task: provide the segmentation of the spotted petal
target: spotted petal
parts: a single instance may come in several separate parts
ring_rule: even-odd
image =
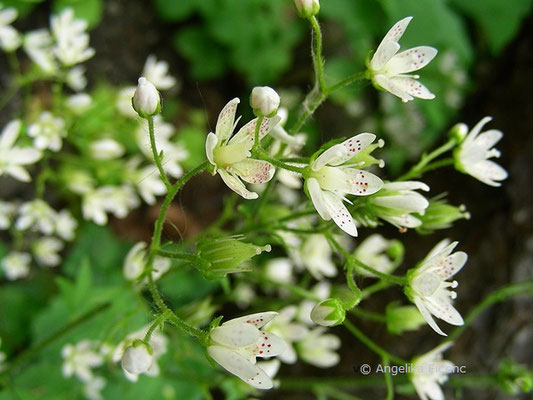
[[[260,335],[259,339],[257,343],[257,347],[254,352],[255,357],[273,357],[278,355],[282,353],[286,350],[286,345],[284,341],[273,333],[260,331]]]
[[[215,134],[211,132],[207,135],[205,146],[206,151],[206,155],[209,161],[212,165],[216,165],[216,164],[214,160],[214,150],[218,142],[218,138],[216,134]]]
[[[315,178],[309,178],[306,182],[307,189],[310,196],[312,202],[315,208],[323,220],[331,220],[331,216],[325,202],[323,192],[318,182]]]
[[[425,304],[429,311],[438,318],[439,318],[453,325],[458,326],[463,325],[464,323],[463,319],[459,312],[454,308],[450,301],[447,290],[443,290],[438,296],[432,296],[426,299]]]
[[[207,349],[209,356],[215,360],[218,364],[250,385],[258,389],[271,389],[273,385],[271,380],[264,371],[246,359],[246,358],[230,349],[220,346],[209,346]]]
[[[430,312],[426,307],[425,302],[420,297],[416,296],[413,298],[413,302],[420,312],[423,318],[434,331],[443,336],[447,336],[447,334],[442,331],[437,324],[433,318]]]
[[[267,182],[274,176],[275,168],[271,164],[265,161],[252,159],[246,159],[242,161],[231,165],[231,170],[235,172],[238,176],[246,182],[253,184],[259,184]]]
[[[252,144],[255,138],[255,131],[258,119],[259,118],[255,118],[243,126],[234,136],[230,141],[232,143],[238,143],[247,140],[251,140]],[[272,118],[263,118],[260,128],[259,133],[259,140],[263,139],[273,127],[277,125],[280,120],[280,116],[276,116]]]
[[[375,70],[380,69],[396,52],[400,47],[397,43],[404,33],[412,17],[407,17],[397,22],[391,29],[390,29],[382,40],[376,51],[376,52],[371,62],[371,68]],[[392,44],[396,44],[397,46],[396,50],[391,54]],[[387,54],[390,54],[390,57],[386,57]]]
[[[370,62],[370,68],[375,71],[381,70],[391,59],[398,51],[400,49],[400,45],[396,42],[390,41],[382,42],[373,56]]]
[[[224,142],[230,137],[233,132],[235,125],[235,117],[237,105],[241,102],[239,98],[235,98],[228,102],[219,114],[216,126],[216,135],[220,142]]]
[[[241,196],[246,199],[254,199],[258,198],[258,193],[248,191],[245,186],[239,178],[232,174],[222,169],[219,169],[218,172],[226,185],[235,192]]]
[[[426,66],[436,55],[438,51],[435,48],[427,46],[419,46],[402,52],[393,56],[387,64],[386,69],[387,73],[392,75],[403,74],[418,70]]]
[[[404,77],[399,76],[390,78],[390,83],[401,91],[415,97],[423,99],[434,99],[435,95],[429,91],[426,87],[415,79],[408,77]]]
[[[394,84],[392,80],[386,76],[382,74],[374,75],[374,82],[381,88],[402,99],[403,103],[404,102],[410,101],[414,99],[412,96],[403,89]]]
[[[357,237],[357,229],[354,221],[352,217],[347,209],[344,205],[340,197],[330,192],[325,191],[323,194],[325,201],[326,206],[331,217],[334,221],[338,227],[348,234],[354,237]]]
[[[257,313],[245,316],[232,319],[224,323],[223,325],[230,325],[244,323],[251,324],[257,328],[261,328],[277,316],[279,314],[276,312],[264,312],[260,313]]]
[[[342,164],[352,158],[375,140],[376,136],[371,133],[361,133],[338,144],[331,147],[325,151],[313,162],[312,167],[313,171],[317,171],[326,165],[337,166]]]
[[[259,330],[251,324],[243,323],[227,325],[219,326],[212,330],[210,335],[213,340],[218,343],[229,347],[238,348],[248,346],[257,342],[260,336]]]
[[[347,181],[348,189],[346,193],[362,196],[370,195],[375,193],[379,191],[383,186],[383,181],[377,176],[369,172],[360,170],[353,168],[344,168],[343,170],[349,177]]]

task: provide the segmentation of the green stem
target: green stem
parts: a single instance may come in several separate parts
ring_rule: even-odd
[[[385,316],[381,314],[368,311],[365,310],[359,307],[356,307],[350,310],[350,311],[353,315],[369,320],[376,322],[384,323],[386,322],[386,318]]]
[[[50,335],[41,342],[30,349],[26,351],[10,362],[8,368],[0,372],[0,375],[7,375],[19,365],[32,358],[49,345],[57,340],[75,328],[81,325],[107,309],[111,306],[111,303],[107,302],[98,305],[93,308],[72,321],[54,333]]]
[[[389,359],[386,357],[382,357],[382,364],[385,368],[385,375],[384,373],[385,382],[387,390],[386,400],[393,400],[394,398],[394,386],[391,374],[390,373],[388,368],[389,364]]]
[[[446,341],[455,341],[463,332],[478,316],[481,313],[487,308],[491,306],[492,304],[505,301],[508,297],[524,294],[533,295],[533,280],[527,281],[509,285],[501,288],[487,295],[484,300],[473,308],[466,317],[464,321],[464,325],[455,328],[452,332],[446,339]]]
[[[347,267],[346,276],[347,283],[349,288],[356,294],[357,298],[356,302],[355,302],[354,306],[358,304],[361,301],[362,297],[362,293],[361,291],[355,282],[353,274],[353,268],[354,264],[353,263],[349,263]]]
[[[387,288],[391,286],[391,283],[388,282],[383,280],[380,280],[380,281],[367,287],[363,289],[362,290],[362,295],[363,299],[365,299],[369,297],[373,294],[377,292]]]
[[[260,143],[260,139],[259,135],[260,133],[260,129],[262,122],[264,118],[263,116],[259,116],[256,123],[254,135],[254,142],[252,151],[255,151],[260,149],[261,148]]]
[[[377,344],[369,338],[361,331],[347,319],[342,323],[356,338],[364,344],[370,349],[382,357],[399,364],[405,364],[408,362],[396,356],[391,354]]]
[[[364,72],[359,72],[352,75],[344,79],[333,85],[327,89],[327,93],[330,94],[337,90],[356,82],[357,81],[366,79],[367,77],[366,71]]]
[[[287,290],[293,294],[303,298],[318,302],[322,300],[319,296],[299,286],[292,284],[290,284],[273,280],[264,275],[257,274],[253,279],[261,283],[266,283],[275,286],[280,287]]]
[[[165,313],[161,313],[152,324],[146,333],[144,338],[144,342],[148,343],[154,331],[169,318],[170,315],[169,315]]]
[[[424,170],[427,165],[436,158],[446,152],[452,149],[456,144],[455,140],[451,139],[450,140],[430,153],[426,155],[422,155],[420,161],[414,166],[405,174],[398,178],[398,181],[403,181],[418,177],[426,170]],[[436,166],[431,169],[437,168]]]
[[[159,171],[160,176],[167,189],[167,193],[171,186],[171,185],[167,176],[163,168],[160,155],[157,150],[155,138],[154,121],[153,116],[149,116],[151,117],[146,118],[148,123],[149,135],[152,152],[156,165]]]
[[[327,93],[327,88],[324,75],[324,66],[325,62],[322,53],[322,35],[320,26],[316,17],[312,16],[308,19],[310,23],[314,34],[314,48],[312,51],[312,56],[315,72],[315,78],[319,88],[322,93]]]
[[[304,110],[295,124],[291,129],[289,133],[292,136],[299,132],[309,117],[313,114],[323,101],[327,98],[327,94],[321,92],[317,93],[314,88],[306,97],[301,105],[304,107]]]
[[[254,152],[256,156],[265,161],[267,161],[276,167],[288,170],[302,174],[304,172],[304,168],[299,167],[288,164],[285,163],[281,161],[271,157],[263,150],[259,148]]]
[[[197,256],[193,254],[187,253],[169,251],[161,249],[158,249],[156,252],[157,255],[168,258],[175,259],[184,260],[192,262],[196,262],[197,260]]]

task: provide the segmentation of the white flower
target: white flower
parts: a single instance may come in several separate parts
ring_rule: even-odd
[[[56,41],[53,49],[54,53],[60,62],[66,66],[70,66],[81,63],[94,56],[95,52],[89,45],[89,35],[85,32],[87,28],[87,22],[80,19],[75,19],[73,8],[68,8],[57,15],[53,15],[50,20],[51,30]]]
[[[1,265],[4,271],[5,275],[8,280],[14,280],[26,277],[29,275],[31,257],[28,253],[16,252],[10,252],[1,260]]]
[[[171,88],[176,85],[176,79],[167,73],[169,68],[167,61],[158,61],[154,55],[150,55],[147,59],[144,66],[142,74],[149,81],[158,89],[163,90],[167,90]]]
[[[36,259],[42,265],[51,267],[56,266],[60,263],[61,259],[60,255],[58,253],[63,249],[64,245],[62,241],[56,238],[52,237],[45,237],[34,241],[32,248],[33,252]]]
[[[124,146],[116,141],[110,138],[104,138],[90,143],[89,147],[91,155],[94,159],[105,160],[113,159],[121,157],[124,154],[125,150]]]
[[[146,247],[147,249],[147,244],[143,242],[138,242],[131,248],[126,257],[123,266],[123,273],[125,278],[132,281],[138,279],[145,269],[147,254]],[[154,281],[158,280],[164,273],[168,271],[171,265],[170,259],[156,256],[153,263],[153,269],[152,276]],[[143,283],[147,281],[144,279]]]
[[[175,133],[175,129],[172,124],[166,123],[158,114],[154,118],[154,128],[156,147],[158,151],[163,153],[162,162],[163,168],[165,172],[175,178],[181,177],[183,173],[183,169],[180,163],[188,157],[187,151],[178,143],[171,141]],[[144,122],[136,132],[136,137],[137,143],[142,152],[149,160],[153,160],[153,153],[151,147],[147,122]]]
[[[136,186],[140,195],[145,202],[151,205],[155,204],[156,200],[156,196],[160,196],[166,193],[166,187],[160,177],[158,169],[155,165],[150,165],[137,170],[137,168],[141,161],[139,157],[133,157],[127,164],[127,170],[129,173],[130,182]]]
[[[138,340],[126,348],[122,357],[121,364],[122,368],[127,372],[131,374],[138,375],[147,372],[153,364],[154,358],[152,349],[145,343],[139,340]]]
[[[10,24],[16,19],[18,14],[16,9],[12,8],[3,8],[3,6],[0,2],[0,48],[7,52],[11,52],[15,50],[20,46],[22,41],[19,33]]]
[[[69,109],[73,111],[77,114],[80,114],[87,110],[92,104],[92,99],[89,94],[83,93],[72,95],[67,98],[66,105]]]
[[[126,217],[128,213],[139,205],[139,200],[135,192],[131,186],[126,185],[120,186],[104,186],[90,191],[84,194],[82,208],[83,215],[86,220],[91,220],[100,225],[106,224],[108,219],[106,213],[109,212],[118,218],[122,218]]]
[[[242,282],[238,282],[234,287],[232,291],[232,298],[234,299],[235,303],[239,308],[244,309],[250,306],[250,305],[255,298],[256,297],[256,293],[252,285]]]
[[[240,101],[237,97],[228,102],[219,115],[216,126],[216,133],[210,132],[207,137],[206,144],[206,154],[210,163],[214,168],[214,175],[218,172],[228,187],[246,199],[258,199],[258,194],[247,190],[241,179],[252,184],[258,184],[268,182],[273,176],[275,169],[271,164],[265,161],[252,159],[250,151],[254,143],[257,118],[247,123],[233,137],[232,134],[238,121],[234,121],[237,105]],[[263,138],[278,121],[277,116],[271,119],[263,118],[259,131],[259,139]]]
[[[357,236],[357,229],[353,219],[343,202],[348,194],[362,196],[370,195],[380,190],[383,185],[382,180],[374,174],[355,168],[359,165],[357,155],[366,153],[365,149],[373,142],[376,136],[370,133],[361,133],[339,144],[332,146],[321,154],[310,166],[310,171],[305,183],[312,202],[319,215],[326,221],[331,219],[345,232],[352,236]],[[382,140],[377,146],[382,146]],[[355,157],[355,162],[349,162]]]
[[[54,151],[59,151],[62,146],[62,137],[66,137],[67,133],[64,129],[64,120],[56,116],[47,111],[41,113],[37,121],[28,127],[28,135],[34,138],[34,144],[37,148],[42,150],[47,149]]]
[[[273,333],[285,341],[286,347],[284,351],[278,355],[279,359],[285,363],[292,364],[296,362],[297,358],[297,354],[292,344],[302,339],[308,332],[308,328],[306,326],[294,321],[298,312],[298,308],[295,306],[287,306],[280,311],[277,317],[265,326],[264,330]]]
[[[256,357],[272,357],[283,353],[286,345],[283,340],[274,334],[265,332],[260,329],[273,319],[278,314],[274,312],[264,312],[233,319],[212,330],[210,336],[211,342],[207,349],[209,356],[225,369],[255,388],[260,389],[269,389],[273,387],[272,381],[266,373],[256,365]]]
[[[150,376],[157,376],[159,373],[159,368],[157,360],[160,356],[166,353],[168,340],[166,336],[158,330],[155,330],[152,334],[148,343],[152,349],[153,362],[149,368],[144,374]],[[112,359],[114,362],[118,362],[122,360],[125,350],[137,340],[143,340],[150,326],[145,326],[140,330],[128,335],[124,340],[117,345],[112,355]],[[123,371],[127,379],[134,382],[138,380],[138,375],[124,370]]]
[[[34,231],[39,231],[46,235],[50,235],[54,232],[57,213],[45,201],[38,199],[34,200],[23,204],[19,211],[19,216],[15,224],[15,229],[22,230],[30,229]]]
[[[160,105],[161,99],[159,93],[154,85],[144,77],[140,77],[138,80],[138,85],[135,91],[132,102],[133,107],[140,116],[144,118],[158,114],[160,110]]]
[[[69,241],[73,239],[75,235],[75,231],[78,225],[77,221],[68,210],[64,209],[59,212],[56,216],[55,221],[55,230],[58,236],[67,241]]]
[[[470,131],[459,146],[454,152],[455,164],[458,170],[470,175],[482,182],[488,185],[496,187],[501,186],[500,181],[506,179],[508,175],[507,171],[494,162],[488,159],[500,156],[500,152],[492,147],[504,136],[501,131],[493,129],[479,133],[485,124],[492,120],[492,117],[485,117]],[[461,127],[465,136],[468,129],[463,123]]]
[[[356,248],[353,254],[356,259],[382,273],[391,273],[396,266],[392,258],[387,253],[392,246],[397,242],[395,241],[386,239],[382,236],[378,234],[372,234],[359,244]],[[372,277],[377,277],[372,273],[361,268],[357,272],[363,276]]]
[[[62,368],[63,376],[68,377],[75,375],[82,381],[85,382],[92,380],[93,376],[91,369],[99,366],[103,364],[104,360],[103,356],[97,351],[94,343],[88,340],[84,340],[74,345],[68,344],[63,347],[61,353],[64,360]]]
[[[276,282],[289,283],[293,281],[292,271],[293,269],[293,265],[290,259],[286,258],[273,258],[268,260],[265,266],[265,275],[270,279]]]
[[[84,383],[83,392],[86,397],[90,400],[104,400],[101,394],[101,390],[105,387],[106,381],[103,377],[98,376],[98,377],[93,376],[91,379]]]
[[[33,62],[35,62],[46,74],[52,74],[56,72],[58,68],[52,49],[52,38],[48,30],[44,29],[40,29],[38,30],[32,31],[26,34],[24,38],[24,43],[23,45],[24,49]]]
[[[85,76],[85,68],[82,66],[75,66],[77,67],[70,68],[65,77],[66,83],[69,87],[75,91],[80,91],[84,89],[87,85],[87,80]]]
[[[299,14],[302,18],[308,18],[318,13],[320,8],[319,0],[294,0],[295,5]]]
[[[330,246],[326,238],[321,234],[313,234],[307,236],[300,249],[299,256],[302,264],[311,274],[316,280],[320,280],[324,277],[332,277],[337,275],[337,269],[332,259],[333,254]]]
[[[135,86],[132,86],[121,89],[118,94],[116,104],[118,111],[123,115],[130,118],[134,118],[138,116],[132,105],[132,99],[134,95],[136,88]]]
[[[28,182],[31,180],[29,173],[21,166],[26,165],[31,165],[40,159],[42,155],[40,151],[30,147],[22,148],[14,145],[20,132],[21,126],[20,120],[13,120],[5,126],[1,133],[0,140],[0,175],[8,174],[21,181]]]
[[[0,200],[0,230],[5,230],[9,228],[11,224],[11,220],[15,212],[15,205],[11,203],[3,201]]]
[[[463,325],[463,319],[457,310],[453,307],[452,302],[458,295],[447,288],[456,288],[458,285],[457,281],[448,282],[447,279],[455,275],[463,267],[467,260],[467,254],[463,252],[458,252],[452,253],[458,242],[449,243],[449,241],[445,240],[439,243],[420,263],[417,267],[409,271],[407,276],[408,280],[408,285],[406,288],[406,294],[417,307],[428,324],[438,333],[446,337],[446,334],[438,327],[431,314],[453,325]]]
[[[306,299],[301,302],[298,308],[297,315],[297,319],[304,324],[311,327],[316,325],[312,320],[310,315],[312,310],[317,303],[316,301],[312,301]],[[323,300],[330,297],[331,291],[331,283],[324,279],[316,284],[311,290],[311,291],[319,300]]]
[[[261,87],[253,87],[250,98],[250,104],[254,112],[258,116],[273,117],[277,111],[280,103],[280,98],[277,92],[273,88],[266,86]]]
[[[421,69],[425,66],[434,58],[437,53],[436,48],[425,46],[421,46],[409,49],[398,54],[397,53],[400,48],[398,42],[403,35],[412,17],[407,17],[396,23],[387,33],[378,47],[369,64],[370,73],[372,74],[371,78],[374,84],[400,98],[405,102],[412,100],[416,97],[424,99],[433,99],[435,96],[423,85],[417,81],[419,75],[409,75],[408,73]]]
[[[95,184],[94,180],[89,173],[79,169],[73,169],[68,171],[65,179],[69,190],[75,193],[80,195],[88,193],[93,190]]]
[[[451,361],[443,360],[442,353],[454,344],[449,342],[441,345],[421,356],[414,359],[411,367],[414,372],[409,375],[417,393],[421,400],[444,400],[444,395],[440,386],[449,378],[446,376],[454,370],[454,365]]]
[[[415,190],[420,190],[429,191],[429,187],[422,182],[416,181],[405,181],[401,182],[393,182],[385,183],[381,191],[369,199],[368,204],[371,205],[373,213],[377,216],[400,228],[414,228],[421,225],[422,221],[412,214],[418,214],[423,215],[429,204],[428,200]]]
[[[334,366],[339,362],[340,358],[338,354],[334,351],[340,348],[341,342],[339,338],[332,334],[324,334],[327,328],[320,327],[312,330],[301,340],[296,345],[297,350],[299,357],[308,363],[321,368],[328,368]]]

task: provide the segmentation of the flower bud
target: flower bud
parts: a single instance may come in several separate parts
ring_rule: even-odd
[[[121,363],[122,367],[126,372],[137,375],[147,372],[153,364],[153,351],[150,345],[140,340],[135,340],[131,346],[127,347],[123,354]]]
[[[245,263],[255,256],[260,254],[264,251],[268,252],[272,249],[270,245],[258,246],[240,241],[234,237],[226,238],[208,238],[200,240],[197,245],[197,251],[198,261],[195,265],[204,275],[207,278],[213,280],[221,279],[229,273],[251,271],[251,267]]]
[[[406,331],[415,330],[426,323],[423,317],[415,306],[400,306],[396,303],[390,303],[386,309],[386,321],[388,332],[399,335]]]
[[[276,91],[268,86],[262,87],[254,87],[251,93],[250,99],[250,103],[255,115],[259,117],[271,117],[275,115],[278,109],[280,102],[280,98]]]
[[[138,79],[138,85],[134,94],[132,101],[133,108],[143,119],[158,114],[161,108],[161,102],[159,93],[153,84],[143,77]]]
[[[464,140],[467,135],[469,131],[468,127],[466,124],[462,123],[458,123],[452,127],[449,133],[450,138],[454,139],[457,144],[460,144]]]
[[[345,310],[339,300],[335,298],[329,298],[315,305],[311,312],[311,318],[313,322],[319,325],[324,326],[334,326],[342,324],[345,318]]]
[[[301,18],[308,18],[315,15],[319,12],[320,7],[319,0],[294,0],[295,4],[296,7]]]
[[[470,219],[470,213],[466,211],[465,205],[455,206],[448,204],[444,201],[432,201],[427,208],[425,214],[420,217],[422,225],[416,229],[420,233],[424,234],[431,233],[435,230],[445,229],[450,228],[455,221],[462,219]]]

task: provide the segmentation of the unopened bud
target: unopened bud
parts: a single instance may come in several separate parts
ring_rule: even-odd
[[[301,18],[308,18],[315,15],[319,12],[320,7],[319,0],[294,0],[295,4],[296,7]]]
[[[406,331],[415,330],[426,323],[424,319],[416,307],[412,306],[400,306],[396,303],[390,303],[386,309],[386,321],[388,332],[399,335]]]
[[[254,87],[251,93],[250,99],[250,103],[255,115],[259,117],[271,117],[275,115],[278,109],[280,102],[280,98],[277,92],[273,89],[267,86],[261,87]]]
[[[138,85],[134,94],[132,101],[133,108],[143,119],[158,114],[161,108],[161,104],[160,95],[155,86],[145,78],[141,77],[138,81]]]
[[[135,340],[132,345],[126,348],[123,355],[121,363],[122,367],[126,372],[137,375],[147,372],[153,364],[153,351],[150,345],[140,340]]]
[[[452,127],[449,133],[450,138],[454,139],[457,144],[460,144],[468,134],[469,130],[467,125],[463,123],[458,123]]]
[[[329,298],[315,305],[311,312],[311,318],[313,322],[319,325],[324,326],[334,326],[339,325],[343,323],[345,318],[345,310],[341,303],[338,299],[334,298]]]

